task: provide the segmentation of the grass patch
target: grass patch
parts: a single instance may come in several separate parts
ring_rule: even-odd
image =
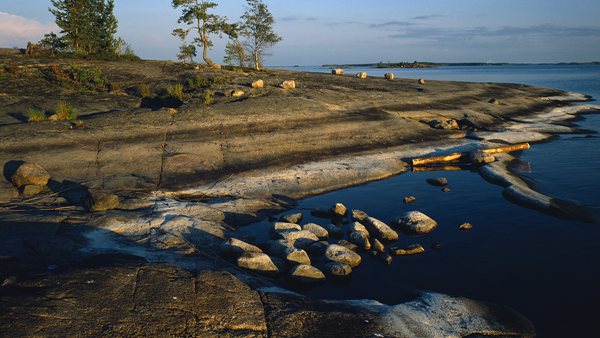
[[[37,122],[46,121],[47,119],[45,110],[41,109],[36,109],[32,108],[27,111],[28,121],[31,122]]]
[[[181,101],[183,101],[184,96],[185,98],[185,94],[183,91],[183,85],[179,83],[174,84],[176,85],[170,85],[168,89],[167,88],[167,93],[169,97],[177,99]]]
[[[63,102],[58,105],[56,114],[58,118],[58,120],[76,120],[78,112],[77,111],[70,103],[65,103]]]
[[[201,98],[202,98],[203,102],[203,103],[207,105],[212,103],[214,99],[213,98],[213,94],[210,90],[206,90],[203,94]]]
[[[150,89],[148,85],[144,84],[143,84],[140,89],[139,88],[138,94],[141,98],[145,98],[149,96],[150,96]]]

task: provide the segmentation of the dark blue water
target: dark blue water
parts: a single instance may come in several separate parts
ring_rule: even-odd
[[[303,200],[295,211],[303,212],[305,221],[325,225],[328,221],[310,216],[310,208],[342,203],[351,209],[359,209],[387,223],[405,211],[418,210],[435,219],[440,224],[431,234],[415,237],[401,236],[398,245],[421,244],[426,250],[424,254],[395,258],[389,267],[363,254],[363,263],[353,274],[351,284],[345,289],[328,284],[310,295],[317,298],[336,299],[375,299],[388,305],[409,301],[410,292],[416,289],[428,290],[508,305],[523,314],[533,322],[540,337],[597,337],[596,321],[600,313],[600,226],[555,218],[508,202],[501,195],[502,188],[488,183],[476,173],[467,171],[405,173],[389,179],[342,190]],[[588,135],[561,135],[554,141],[534,145],[518,156],[530,164],[532,172],[524,174],[539,192],[600,207],[600,134]],[[434,69],[393,69],[396,77],[459,81],[519,83],[576,92],[600,98],[600,66],[492,66],[488,67],[449,67]],[[600,115],[586,115],[585,119],[574,122],[581,128],[600,132]],[[450,191],[444,192],[426,183],[424,179],[441,176],[448,178]],[[467,232],[458,231],[457,224],[470,222],[474,228]],[[440,242],[446,246],[440,250],[431,250],[428,245]],[[414,203],[406,205],[401,201],[407,196],[417,197]],[[367,70],[368,75],[382,74],[390,70]],[[330,71],[326,69],[290,68],[305,71]],[[346,73],[362,71],[346,69]]]

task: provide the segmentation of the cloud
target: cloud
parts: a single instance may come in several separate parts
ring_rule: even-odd
[[[430,15],[418,16],[411,19],[413,20],[427,20],[442,17],[444,17],[444,15],[432,14],[434,15]]]
[[[391,21],[380,24],[372,24],[368,27],[371,28],[381,28],[398,27],[402,27],[411,26],[415,25],[415,24],[407,22],[395,21]]]
[[[315,21],[318,19],[314,17],[307,17],[293,16],[289,16],[287,17],[283,17],[279,19],[278,20],[278,21],[282,22],[286,22],[305,21]]]
[[[19,46],[20,47],[25,47],[28,41],[37,42],[43,38],[44,34],[54,31],[56,34],[60,29],[53,23],[43,24],[35,20],[31,20],[23,17],[3,12],[0,12],[0,46],[7,47]]]

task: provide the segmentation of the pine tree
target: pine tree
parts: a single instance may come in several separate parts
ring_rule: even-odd
[[[190,63],[194,62],[193,61],[193,57],[197,56],[196,47],[194,46],[196,45],[183,43],[180,47],[180,52],[177,56],[179,60],[181,60],[185,63],[188,58],[190,59]]]
[[[255,69],[259,70],[265,58],[273,54],[267,52],[267,50],[282,40],[273,30],[274,19],[272,15],[268,10],[266,5],[260,0],[247,0],[249,6],[244,14],[241,18],[244,20],[241,24],[241,30],[240,34],[247,39],[242,43],[252,58]]]
[[[238,39],[231,39],[227,44],[225,50],[226,55],[225,56],[223,62],[229,65],[236,65],[243,68],[247,66],[247,62],[250,61],[250,57],[246,53],[244,47]]]
[[[217,6],[217,4],[213,2],[193,0],[173,0],[172,5],[174,9],[182,6],[182,14],[177,23],[184,23],[192,26],[184,30],[180,28],[173,30],[172,34],[179,37],[184,41],[190,31],[194,29],[198,31],[199,37],[194,38],[194,43],[203,48],[203,60],[210,66],[214,65],[212,60],[207,57],[207,49],[213,46],[213,42],[209,39],[209,35],[218,34],[221,39],[223,32],[232,38],[237,38],[237,24],[230,24],[226,22],[227,18],[212,14],[208,14],[209,10]]]

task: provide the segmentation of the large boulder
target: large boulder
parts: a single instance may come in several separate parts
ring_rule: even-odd
[[[365,72],[360,72],[355,75],[359,78],[363,79],[367,78],[367,73]]]
[[[314,243],[319,241],[319,238],[311,232],[306,230],[302,230],[298,231],[293,231],[283,232],[279,235],[285,240],[293,244],[294,247],[301,249],[306,249]]]
[[[253,81],[251,84],[252,88],[261,88],[265,85],[264,84],[263,80],[258,79],[258,80]]]
[[[329,243],[325,241],[320,241],[314,243],[306,249],[306,252],[311,256],[315,257],[319,257],[324,255],[326,250]]]
[[[369,216],[368,215],[366,212],[360,210],[352,209],[350,213],[350,217],[352,221],[360,221],[365,218]]]
[[[333,224],[330,224],[325,227],[325,228],[328,232],[329,236],[334,239],[339,239],[343,238],[344,235],[343,230],[339,227]]]
[[[329,278],[342,278],[350,276],[353,270],[351,266],[345,263],[337,262],[329,262],[324,265],[323,271],[325,275]]]
[[[437,227],[438,223],[426,215],[418,211],[411,211],[399,216],[392,221],[391,224],[393,227],[398,229],[404,234],[412,236],[426,234],[434,230]]]
[[[369,232],[372,237],[385,241],[389,242],[398,240],[398,233],[385,223],[372,217],[365,217],[361,222]]]
[[[329,262],[336,262],[343,263],[347,264],[352,267],[357,267],[361,262],[361,256],[349,249],[345,247],[338,245],[334,244],[330,244],[327,249],[325,253],[325,259]]]
[[[342,69],[337,68],[332,70],[332,74],[337,75],[342,75],[344,74],[344,70]]]
[[[236,256],[242,253],[247,251],[256,252],[263,252],[260,248],[235,238],[229,238],[222,242],[220,247],[220,251],[223,256]]]
[[[284,222],[298,224],[302,221],[303,217],[302,213],[296,213],[294,214],[283,215],[279,218],[279,222]]]
[[[312,265],[309,257],[306,251],[301,249],[293,248],[294,247],[290,248],[286,248],[284,252],[284,256],[283,257],[288,264],[288,265],[293,266],[300,264]]]
[[[318,269],[310,265],[303,264],[299,264],[290,269],[287,277],[290,281],[298,283],[322,283],[326,282],[326,278],[324,274]]]
[[[494,155],[478,150],[474,150],[469,152],[469,158],[471,163],[474,164],[482,164],[494,162],[496,160]]]
[[[387,79],[394,79],[394,74],[392,73],[385,73],[384,78]]]
[[[283,239],[279,239],[277,240],[271,240],[267,241],[267,245],[269,254],[273,256],[279,257],[283,257],[285,254],[285,250],[288,248],[294,248],[293,243],[291,243]]]
[[[348,241],[358,246],[358,248],[365,251],[370,249],[371,248],[371,244],[369,240],[368,233],[363,231],[354,231],[350,233],[348,237]]]
[[[332,206],[331,206],[329,210],[329,215],[330,213],[331,217],[346,217],[348,213],[347,209],[344,205],[340,203],[337,203]]]
[[[284,261],[280,259],[271,257],[266,254],[257,252],[245,252],[238,256],[237,265],[242,268],[247,269],[255,273],[271,277],[274,277],[281,274],[286,270],[286,266]]]
[[[352,223],[351,223],[349,227],[348,228],[347,233],[349,236],[352,232],[359,231],[363,232],[368,236],[366,237],[370,237],[369,233],[367,229],[364,225],[357,221]]]
[[[48,181],[50,177],[49,173],[42,167],[35,163],[23,163],[17,168],[16,172],[12,175],[11,180],[14,185],[19,188],[25,185],[31,185],[46,186]]]
[[[93,212],[110,210],[118,207],[119,202],[119,198],[115,195],[110,193],[99,187],[87,189],[87,192],[85,202],[86,206],[89,210]]]
[[[302,226],[302,230],[306,230],[309,231],[315,235],[320,240],[326,240],[329,238],[329,234],[327,230],[319,225],[318,225],[314,223],[308,223]]]
[[[281,238],[280,234],[283,232],[292,231],[297,231],[302,230],[301,226],[297,224],[293,223],[281,222],[277,222],[273,224],[272,224],[269,229],[269,234],[271,239],[276,239]]]
[[[288,81],[284,81],[279,85],[284,89],[294,89],[295,87],[295,81],[291,80],[286,80]]]

